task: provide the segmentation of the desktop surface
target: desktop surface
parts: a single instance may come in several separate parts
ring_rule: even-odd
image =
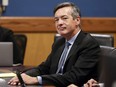
[[[20,66],[12,66],[12,67],[0,67],[0,69],[7,69],[7,70],[10,70],[13,71],[13,72],[16,71],[17,69],[20,70],[21,72],[34,67],[33,66],[23,66],[23,65],[20,65]],[[3,79],[3,82],[4,80],[6,81],[6,85],[5,86],[2,86],[2,87],[21,87],[21,86],[12,86],[7,84],[11,78],[13,78],[13,77],[2,77],[2,78],[0,78],[0,79]],[[39,86],[39,85],[26,85],[26,87],[55,87],[55,86]],[[0,86],[1,87],[1,86]]]

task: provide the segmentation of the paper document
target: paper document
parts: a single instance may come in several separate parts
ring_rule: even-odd
[[[9,70],[5,69],[0,69],[0,77],[12,77],[16,76],[16,74]]]

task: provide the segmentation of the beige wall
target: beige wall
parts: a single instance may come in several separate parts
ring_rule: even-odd
[[[33,65],[34,66],[39,64],[46,59],[51,50],[51,48],[54,38],[54,34],[52,33],[25,33],[28,39],[27,40],[27,44],[25,56],[24,61],[24,65]]]

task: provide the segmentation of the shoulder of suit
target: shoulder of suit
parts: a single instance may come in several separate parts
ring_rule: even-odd
[[[2,33],[13,32],[13,31],[7,28],[3,27],[0,26],[0,30]]]

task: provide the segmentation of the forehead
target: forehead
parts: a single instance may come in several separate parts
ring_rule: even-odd
[[[71,7],[64,7],[59,9],[58,9],[55,14],[55,18],[57,16],[67,15],[70,15],[71,13]]]

